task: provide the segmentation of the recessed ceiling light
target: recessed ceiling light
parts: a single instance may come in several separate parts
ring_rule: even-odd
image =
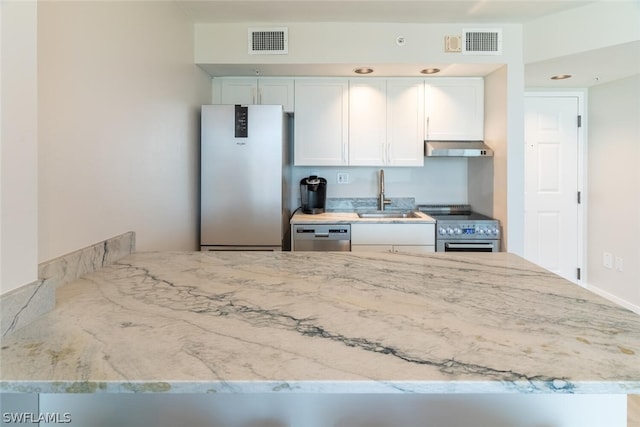
[[[362,67],[354,70],[355,73],[360,74],[369,74],[373,73],[374,70],[371,68],[366,67]]]
[[[568,79],[572,77],[572,75],[568,74],[558,74],[560,75],[555,75],[550,78],[550,79],[555,80],[561,80]]]
[[[427,74],[427,75],[431,74],[435,74],[441,71],[439,68],[427,68],[420,71],[423,74]]]

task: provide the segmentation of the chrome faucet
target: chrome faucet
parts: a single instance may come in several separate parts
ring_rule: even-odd
[[[378,205],[378,209],[380,210],[384,210],[386,204],[387,205],[392,203],[389,199],[385,199],[384,190],[384,171],[385,170],[381,169],[379,175],[379,188]]]

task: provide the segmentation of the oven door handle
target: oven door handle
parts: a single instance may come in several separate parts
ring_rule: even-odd
[[[461,243],[445,242],[445,248],[458,249],[491,249],[495,246],[493,242],[466,243]]]

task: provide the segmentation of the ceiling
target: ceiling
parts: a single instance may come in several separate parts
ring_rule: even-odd
[[[217,23],[250,22],[271,23],[298,22],[460,23],[523,24],[556,13],[584,6],[595,1],[565,0],[353,0],[293,0],[281,1],[259,0],[176,0],[190,19],[198,23]],[[611,47],[525,65],[525,86],[545,88],[553,87],[566,88],[587,87],[624,77],[640,72],[640,41]],[[354,67],[348,65],[316,67],[312,68],[292,65],[280,66],[256,64],[256,66],[238,65],[219,66],[207,71],[220,75],[219,73],[243,75],[253,74],[258,67],[261,75],[309,75],[309,73],[325,75],[349,75]],[[459,64],[441,64],[444,71],[438,75],[483,75],[493,71],[496,66],[477,66],[472,71]],[[377,70],[376,75],[415,75],[415,69],[405,70],[400,65],[394,66],[386,64],[385,69]],[[550,75],[561,74],[573,74],[571,79],[559,81],[549,80]]]

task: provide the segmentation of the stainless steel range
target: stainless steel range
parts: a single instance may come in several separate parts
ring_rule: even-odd
[[[431,216],[436,220],[436,252],[498,252],[500,248],[500,224],[498,220],[473,212],[470,205],[418,205],[418,210]]]

